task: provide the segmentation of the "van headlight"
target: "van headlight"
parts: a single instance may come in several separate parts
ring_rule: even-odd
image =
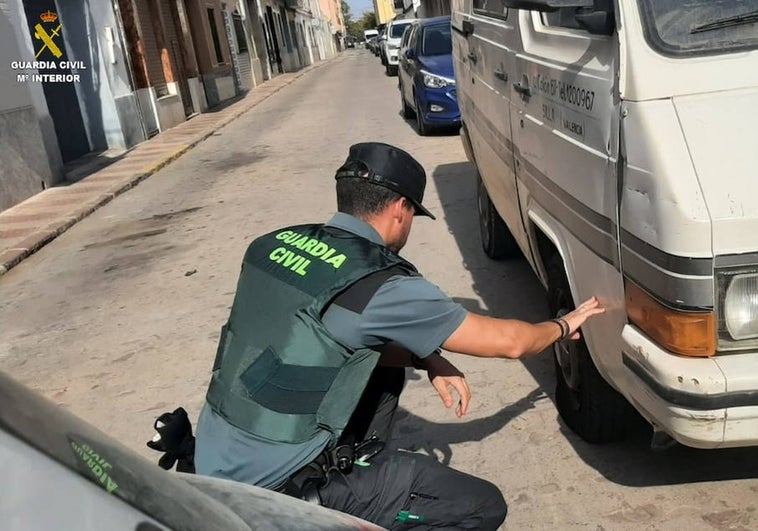
[[[423,76],[423,83],[426,87],[433,88],[443,88],[447,86],[455,85],[455,81],[421,70],[420,72]]]
[[[758,266],[749,267],[724,270],[717,270],[718,298],[720,311],[719,322],[719,331],[720,345],[730,350],[743,347],[735,342],[743,342],[745,347],[758,345],[758,299]]]

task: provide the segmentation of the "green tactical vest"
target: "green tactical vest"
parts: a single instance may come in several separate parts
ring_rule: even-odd
[[[379,357],[379,352],[367,348],[353,351],[338,343],[320,322],[325,307],[341,292],[367,275],[397,266],[408,274],[416,273],[414,266],[386,248],[340,229],[318,225],[304,225],[281,230],[255,239],[246,252],[229,320],[222,330],[207,399],[213,410],[239,429],[266,440],[288,443],[303,443],[325,431],[330,434],[330,446],[336,443],[356,407]]]

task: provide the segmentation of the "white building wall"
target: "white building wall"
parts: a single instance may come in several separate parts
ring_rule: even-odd
[[[0,210],[4,210],[63,179],[63,167],[53,123],[49,113],[41,84],[22,82],[17,82],[16,71],[11,69],[11,61],[33,61],[35,55],[26,33],[19,33],[18,28],[28,27],[21,0],[0,0],[0,136],[3,140],[0,144]]]

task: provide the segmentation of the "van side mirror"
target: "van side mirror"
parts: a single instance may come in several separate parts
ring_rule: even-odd
[[[415,57],[415,51],[411,48],[407,48],[405,51],[405,57],[408,59],[414,59]]]
[[[587,13],[579,13],[575,15],[575,19],[580,26],[591,34],[604,35],[611,35],[615,27],[615,18],[612,12],[604,10],[599,10]]]
[[[553,12],[561,8],[583,8],[584,12],[576,13],[575,18],[578,25],[591,34],[606,35],[612,34],[615,27],[615,19],[611,2],[606,1],[588,0],[503,0],[504,5],[509,8],[545,12]]]

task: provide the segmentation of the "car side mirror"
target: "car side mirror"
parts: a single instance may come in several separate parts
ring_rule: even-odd
[[[405,51],[405,57],[408,59],[414,59],[415,57],[415,53],[413,49],[411,48],[407,48]]]

